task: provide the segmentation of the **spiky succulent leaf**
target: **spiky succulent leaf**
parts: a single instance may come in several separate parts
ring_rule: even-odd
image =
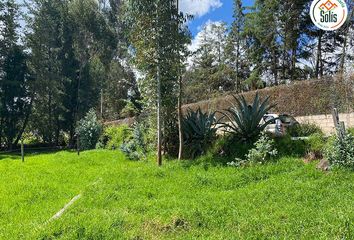
[[[193,112],[190,108],[185,117],[184,117],[182,121],[182,126],[184,135],[185,145],[188,149],[189,155],[193,158],[202,154],[203,154],[208,147],[212,142],[216,135],[216,130],[217,132],[216,126],[217,122],[216,121],[215,113],[203,113],[200,108]]]
[[[262,102],[258,93],[257,93],[251,105],[248,104],[244,96],[236,97],[238,96],[233,96],[235,101],[230,108],[222,112],[222,119],[228,121],[220,125],[222,128],[229,132],[236,134],[248,142],[258,136],[260,132],[264,130],[272,121],[268,121],[262,124],[261,123],[262,119],[266,113],[272,109],[275,105],[270,105],[270,98],[268,97]]]

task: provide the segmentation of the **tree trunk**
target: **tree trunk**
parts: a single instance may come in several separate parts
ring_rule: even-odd
[[[180,76],[178,76],[178,85],[179,89],[178,96],[178,116],[179,143],[179,147],[178,160],[182,160],[183,156],[184,144],[183,134],[182,121],[183,116],[182,111],[182,71],[178,71],[178,74],[179,72]],[[176,1],[175,5],[176,3],[177,14],[179,14],[179,1],[177,0]],[[179,22],[177,25],[177,35],[179,32]],[[179,51],[179,47],[178,46],[177,51]],[[181,65],[179,65],[179,68],[181,68]]]
[[[103,113],[103,107],[104,101],[103,90],[101,87],[101,91],[100,95],[101,93],[100,108],[101,120],[103,120],[103,116],[104,118]]]
[[[317,78],[319,78],[320,70],[322,63],[321,64],[322,60],[322,33],[323,35],[322,30],[319,30],[318,42],[317,47],[317,55],[316,59],[315,76]]]
[[[48,118],[49,130],[50,136],[49,134],[48,139],[50,143],[51,145],[53,141],[52,135],[53,133],[53,129],[52,112],[52,95],[50,90],[49,89],[48,98]]]
[[[182,120],[183,116],[182,115],[182,78],[183,77],[179,76],[179,88],[178,105],[178,116],[179,134],[179,153],[178,158],[180,161],[183,157],[183,152],[184,142],[183,135]]]
[[[282,80],[285,81],[286,77],[286,66],[287,50],[287,44],[286,46],[287,40],[287,35],[285,32],[284,41],[283,52],[282,67]]]
[[[272,49],[272,70],[274,77],[275,84],[276,86],[279,85],[278,78],[277,67],[278,63],[277,65],[277,60],[275,50],[273,46]]]
[[[240,66],[239,68],[240,63],[239,65],[240,59],[239,61],[240,55],[240,34],[238,30],[238,36],[236,50],[236,92],[238,92],[239,84],[239,76],[240,68],[239,70]]]
[[[161,88],[160,69],[159,62],[158,60],[157,73],[157,162],[158,166],[162,166],[162,136],[161,117],[161,109],[162,105],[161,96]]]
[[[295,80],[296,66],[296,47],[294,47],[292,51],[292,55],[291,68],[291,81],[294,81]]]
[[[60,115],[56,114],[56,123],[55,138],[55,146],[59,146],[60,129],[60,125],[59,116]]]

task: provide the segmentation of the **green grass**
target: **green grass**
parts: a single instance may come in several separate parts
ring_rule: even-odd
[[[300,159],[284,158],[277,163],[240,169],[228,167],[214,167],[202,164],[190,166],[184,163],[170,162],[161,168],[156,167],[154,163],[126,161],[119,152],[109,151],[91,151],[82,153],[79,158],[75,153],[63,152],[28,156],[24,165],[15,156],[0,156],[0,167],[0,239],[7,239],[346,239],[351,239],[354,235],[354,173],[342,171],[323,173],[315,169],[315,164],[305,165]],[[47,221],[78,193],[82,193],[82,197],[64,213],[60,219],[49,223]]]

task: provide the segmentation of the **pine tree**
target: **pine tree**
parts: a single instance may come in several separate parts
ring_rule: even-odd
[[[235,73],[235,85],[234,90],[239,93],[243,88],[241,83],[249,77],[249,70],[247,61],[245,57],[246,47],[246,42],[244,29],[245,27],[245,17],[244,8],[241,0],[234,0],[234,12],[233,17],[234,19],[232,25],[231,30],[228,36],[228,39],[225,51],[227,55],[227,62],[231,67]]]
[[[19,142],[20,139],[27,123],[31,108],[33,97],[31,90],[31,80],[27,66],[27,61],[28,57],[24,51],[24,47],[19,44],[20,41],[18,32],[19,28],[19,7],[14,0],[7,0],[0,5],[0,24],[1,28],[0,37],[0,106],[0,147],[5,142],[6,147],[10,149]]]

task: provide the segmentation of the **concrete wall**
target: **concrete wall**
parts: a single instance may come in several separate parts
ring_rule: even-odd
[[[330,134],[335,132],[334,124],[332,115],[328,114],[330,115],[318,115],[306,116],[296,117],[296,120],[300,122],[301,123],[312,123],[318,125],[326,134]],[[346,128],[354,127],[354,113],[349,113],[351,114],[339,114],[340,121],[346,122],[345,123]]]

